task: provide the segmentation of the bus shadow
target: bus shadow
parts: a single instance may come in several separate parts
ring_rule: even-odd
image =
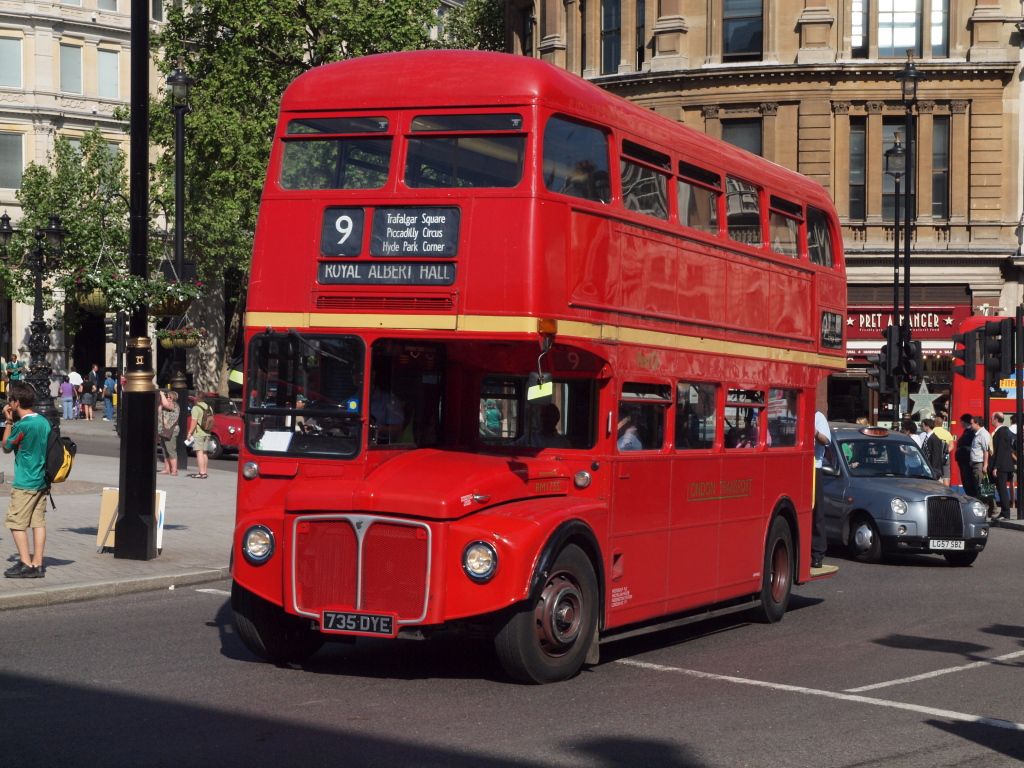
[[[979,630],[984,633],[1018,639],[1024,641],[1024,627],[998,624],[994,624]]]
[[[1024,738],[1019,731],[1012,730],[979,723],[955,722],[948,722],[936,720],[925,720],[926,724],[946,733],[959,737],[998,754],[1013,758],[1019,761],[1024,760]]]

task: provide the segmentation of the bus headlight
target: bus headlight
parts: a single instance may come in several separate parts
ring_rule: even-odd
[[[903,499],[896,497],[891,500],[891,508],[894,513],[898,515],[906,514],[908,508],[907,504]]]
[[[465,573],[473,580],[479,582],[487,581],[494,575],[497,565],[497,553],[493,546],[484,541],[474,541],[466,547],[463,554],[463,565]]]
[[[978,501],[974,501],[971,505],[971,509],[973,513],[976,517],[982,518],[986,517],[986,508],[982,503]]]
[[[245,462],[242,468],[242,475],[245,479],[250,480],[255,479],[259,473],[259,466],[254,462]]]
[[[574,477],[574,483],[577,488],[584,489],[588,487],[591,483],[591,477],[590,473],[584,470],[581,470],[576,473]]]
[[[268,561],[274,553],[275,545],[274,535],[270,529],[262,525],[256,525],[249,528],[245,533],[242,540],[242,551],[245,558],[251,565],[261,565]]]

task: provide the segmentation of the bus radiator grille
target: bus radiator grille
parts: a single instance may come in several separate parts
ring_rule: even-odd
[[[374,522],[366,532],[363,543],[363,611],[396,613],[399,619],[418,619],[423,614],[427,584],[428,554],[428,539],[424,528],[388,523]]]
[[[928,536],[932,538],[962,538],[964,534],[960,502],[956,498],[944,497],[932,497],[927,500],[928,520]]]
[[[297,604],[304,609],[318,611],[330,607],[356,608],[358,551],[356,534],[351,524],[345,519],[310,523],[300,527],[297,536],[296,560]]]

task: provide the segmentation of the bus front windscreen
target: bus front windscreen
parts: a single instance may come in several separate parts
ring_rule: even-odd
[[[315,455],[334,458],[353,458],[360,450],[363,408],[361,402],[364,371],[365,347],[363,341],[356,336],[300,334],[294,331],[286,334],[259,334],[250,341],[246,404],[246,439],[248,448],[255,453]]]

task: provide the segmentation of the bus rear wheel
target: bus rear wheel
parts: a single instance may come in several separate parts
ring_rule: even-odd
[[[323,635],[309,628],[309,622],[289,614],[233,581],[231,600],[235,623],[239,636],[246,648],[256,655],[274,664],[299,663],[305,661],[317,652],[325,642]]]
[[[762,586],[760,594],[761,605],[756,609],[755,616],[764,623],[775,623],[782,619],[787,609],[793,583],[794,559],[791,530],[787,522],[782,516],[776,516],[771,526],[766,546],[762,574]]]
[[[562,681],[574,675],[582,666],[597,631],[599,606],[597,580],[591,562],[580,548],[570,544],[557,557],[538,597],[515,606],[494,638],[497,655],[506,672],[517,682],[539,684]]]

